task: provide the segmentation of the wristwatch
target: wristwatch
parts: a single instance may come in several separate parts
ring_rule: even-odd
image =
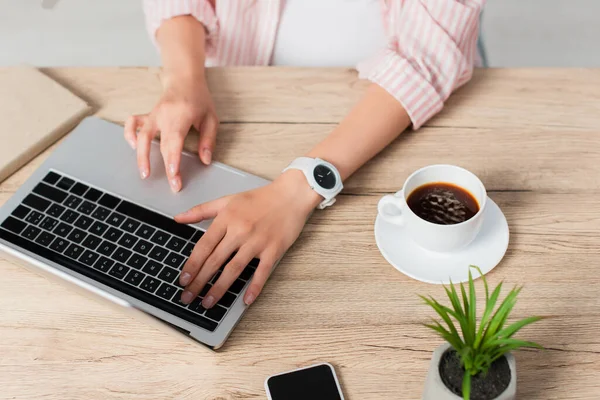
[[[323,209],[334,204],[338,193],[343,189],[343,185],[340,175],[335,166],[330,163],[318,158],[303,157],[299,157],[292,162],[288,167],[283,170],[284,172],[290,169],[295,169],[303,172],[311,188],[325,199],[319,204],[318,208]]]

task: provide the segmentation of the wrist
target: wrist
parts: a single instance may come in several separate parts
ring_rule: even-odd
[[[324,198],[312,189],[302,171],[298,170],[286,170],[273,182],[279,186],[288,198],[302,210],[308,214],[314,210],[324,199]]]

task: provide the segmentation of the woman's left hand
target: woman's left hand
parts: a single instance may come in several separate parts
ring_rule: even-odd
[[[220,276],[203,299],[202,305],[209,309],[217,303],[253,258],[261,259],[243,301],[249,306],[260,293],[274,265],[297,239],[313,209],[318,205],[322,198],[310,188],[302,172],[295,170],[288,170],[271,183],[261,188],[238,194],[221,198],[195,207],[190,210],[175,217],[177,222],[186,224],[214,218],[209,228],[196,245],[179,278],[180,285],[186,286],[181,298],[183,303],[191,303],[203,288],[232,254],[237,254],[228,262]]]

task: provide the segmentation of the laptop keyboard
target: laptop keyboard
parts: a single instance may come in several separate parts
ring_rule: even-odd
[[[254,273],[259,261],[253,259],[216,306],[209,310],[202,308],[201,301],[221,273],[223,266],[202,290],[199,297],[187,306],[179,301],[183,289],[178,282],[180,271],[203,232],[187,225],[178,224],[172,219],[118,197],[102,191],[55,172],[49,172],[13,211],[0,225],[0,238],[40,256],[210,331],[214,331]]]

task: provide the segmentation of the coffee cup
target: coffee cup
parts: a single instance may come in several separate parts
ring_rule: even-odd
[[[409,176],[400,191],[393,195],[386,195],[378,202],[378,214],[386,222],[400,226],[406,230],[415,243],[424,248],[436,252],[449,252],[457,250],[470,244],[478,234],[482,226],[487,197],[484,185],[476,175],[461,167],[450,165],[430,165],[416,171]]]

